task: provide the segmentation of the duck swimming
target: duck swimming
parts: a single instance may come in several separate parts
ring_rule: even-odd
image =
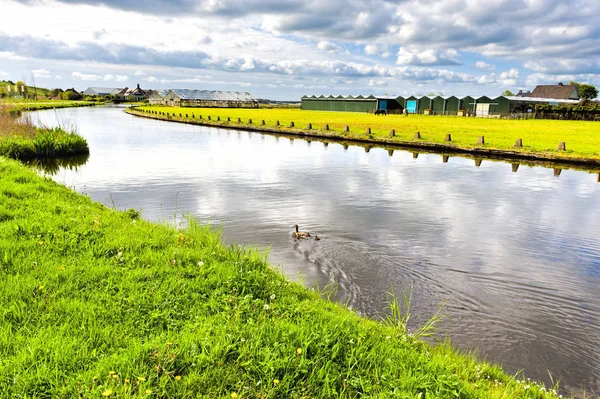
[[[293,226],[295,228],[294,237],[294,238],[299,239],[303,239],[311,237],[311,236],[309,232],[305,232],[299,231],[299,227],[297,224]]]

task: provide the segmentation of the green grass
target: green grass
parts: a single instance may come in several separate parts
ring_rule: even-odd
[[[240,125],[235,122],[240,117],[245,124],[251,118],[255,126],[264,119],[267,127],[275,128],[276,120],[280,121],[282,131],[297,132],[306,128],[311,122],[314,130],[322,130],[327,123],[333,132],[343,138],[374,139],[385,139],[394,142],[413,142],[447,144],[444,140],[447,133],[452,135],[451,145],[467,149],[480,148],[516,151],[568,158],[587,158],[600,160],[600,122],[542,120],[514,120],[413,115],[406,117],[399,115],[379,116],[363,113],[313,111],[306,111],[294,109],[208,109],[143,106],[140,110],[152,110],[176,115],[177,120],[180,112],[185,119],[185,114],[198,116],[202,115],[205,121],[209,115],[214,120],[218,115],[223,120],[230,116],[232,125]],[[513,147],[518,138],[522,138],[524,147],[518,150]],[[561,141],[566,142],[567,151],[555,151]],[[485,145],[477,145],[479,135],[485,137]],[[389,138],[390,129],[395,129],[396,137]],[[421,140],[414,139],[416,131],[421,133]],[[296,129],[287,128],[292,120],[295,124]],[[347,124],[350,128],[350,133],[342,132]],[[365,132],[370,126],[372,133],[369,137]]]
[[[37,174],[14,161],[0,158],[0,297],[0,397],[157,398],[284,398],[352,398],[356,397],[445,398],[544,398],[557,396],[536,385],[508,376],[498,367],[476,361],[472,356],[459,354],[446,343],[433,347],[406,333],[401,314],[385,323],[364,319],[340,305],[324,300],[316,293],[289,281],[265,262],[265,255],[251,249],[223,245],[219,232],[191,221],[184,230],[140,220],[138,211],[116,212]]]
[[[98,102],[86,101],[49,100],[38,101],[28,100],[21,100],[15,101],[17,100],[4,101],[3,105],[9,109],[15,111],[28,111],[43,110],[59,108],[94,106],[99,104]]]
[[[68,132],[61,128],[37,128],[35,133],[32,137],[20,135],[0,135],[0,156],[5,156],[9,158],[24,160],[28,160],[36,158],[45,158],[68,157],[89,154],[89,148],[86,140],[81,136],[74,132]]]
[[[35,87],[27,85],[26,87],[28,95],[33,95],[37,94],[39,96],[47,96],[50,91],[49,89],[39,87]],[[0,81],[0,92],[7,92],[7,87],[10,83],[7,81]],[[14,84],[10,84],[11,86],[12,93],[14,93]]]

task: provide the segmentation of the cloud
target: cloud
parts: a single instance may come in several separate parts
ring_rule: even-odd
[[[72,72],[71,76],[75,79],[85,81],[95,81],[103,79],[99,76],[91,74],[83,74],[79,72]]]
[[[380,80],[370,79],[368,85],[371,86],[387,86],[388,84],[386,81],[382,80]]]
[[[448,49],[441,51],[433,49],[423,49],[425,50],[414,48],[400,47],[400,48],[397,54],[397,59],[396,63],[400,65],[457,65],[461,63],[458,60],[459,54],[455,49]]]
[[[0,77],[7,77],[9,74],[3,71],[0,71]]]
[[[108,74],[104,76],[103,80],[106,81],[124,82],[128,80],[130,78],[126,75],[116,75]]]
[[[369,44],[365,46],[364,49],[365,54],[370,55],[375,55],[379,53],[379,49],[377,45],[371,44]]]
[[[145,76],[146,74],[146,73],[140,70],[137,70],[134,72],[134,76]]]
[[[487,62],[482,61],[478,61],[475,63],[475,67],[479,69],[483,69],[492,71],[493,70],[496,68],[494,65],[486,63]]]
[[[43,79],[50,78],[52,77],[51,72],[45,69],[35,69],[37,70],[32,70],[32,74],[34,78],[41,78]]]
[[[330,42],[326,41],[321,41],[317,44],[317,48],[324,51],[331,52],[338,52],[340,49],[340,47]]]

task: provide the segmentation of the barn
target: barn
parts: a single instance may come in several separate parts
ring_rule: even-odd
[[[258,101],[252,97],[250,93],[244,92],[216,91],[206,90],[170,89],[163,97],[159,99],[160,95],[151,98],[151,103],[156,104],[172,106],[189,107],[216,108],[258,108]]]
[[[301,110],[308,110],[350,112],[372,112],[377,109],[399,109],[401,105],[397,102],[395,97],[376,97],[371,95],[367,97],[361,95],[357,96],[339,96],[335,97],[331,96],[327,97],[321,95],[320,97],[312,96],[304,96],[301,100]]]

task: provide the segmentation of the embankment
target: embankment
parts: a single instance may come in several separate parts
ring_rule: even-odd
[[[496,367],[457,352],[446,344],[431,347],[407,331],[399,314],[383,323],[362,318],[340,305],[324,300],[316,293],[288,280],[265,261],[265,255],[251,249],[224,246],[219,233],[190,220],[185,230],[143,221],[137,211],[116,212],[37,174],[16,162],[0,157],[0,272],[3,283],[0,287],[0,397],[295,397],[299,398],[364,397],[553,398],[557,396],[536,384],[517,380]]]
[[[596,168],[600,166],[600,138],[596,137],[595,129],[598,125],[593,122],[568,122],[579,127],[574,133],[570,131],[571,126],[559,121],[514,121],[515,126],[506,124],[513,121],[487,120],[482,121],[475,118],[459,118],[424,116],[414,116],[402,121],[401,116],[378,117],[371,115],[349,115],[357,121],[357,126],[348,125],[348,130],[326,122],[347,113],[332,113],[294,110],[290,111],[264,109],[256,110],[175,108],[170,107],[142,107],[125,109],[128,113],[138,116],[168,121],[276,134],[339,140],[393,148],[422,150],[440,153],[465,154],[481,157],[510,160],[545,161]],[[295,113],[284,117],[295,118],[296,122],[279,119],[275,120],[281,112]],[[561,127],[560,132],[543,133],[553,123]],[[560,140],[566,140],[566,150],[561,151],[550,148],[558,148]],[[372,117],[380,124],[378,129],[366,127],[369,122],[374,123]],[[522,138],[524,145],[520,148],[513,147],[517,138]],[[384,131],[390,126],[394,126],[394,122],[404,123],[396,129]],[[445,122],[453,122],[452,127],[445,127]],[[502,124],[509,128],[515,131],[504,131]],[[305,119],[311,119],[315,122],[308,125]],[[235,116],[239,113],[244,115],[245,119]],[[482,135],[484,143],[477,143]],[[446,131],[455,131],[459,133],[442,133]],[[215,115],[209,119],[211,111]],[[262,123],[267,118],[269,122]]]

